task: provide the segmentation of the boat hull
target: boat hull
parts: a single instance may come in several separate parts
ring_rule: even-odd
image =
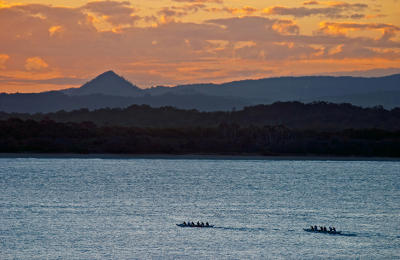
[[[341,231],[327,231],[329,230],[325,231],[318,230],[306,229],[302,229],[307,232],[319,233],[330,234],[334,235],[339,234],[341,234]]]
[[[196,225],[192,226],[181,224],[175,224],[180,227],[195,228],[210,228],[214,227],[214,225],[204,226],[198,226]]]

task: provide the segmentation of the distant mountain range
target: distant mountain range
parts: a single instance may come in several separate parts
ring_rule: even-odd
[[[25,94],[0,94],[0,111],[8,112],[31,113],[41,112],[43,113],[64,110],[68,111],[81,108],[94,109],[108,107],[112,108],[125,107],[134,104],[146,104],[154,107],[171,106],[183,109],[197,109],[203,111],[209,111],[241,109],[246,106],[261,104],[269,104],[279,101],[299,101],[303,102],[324,101],[338,103],[349,103],[364,107],[371,107],[380,105],[388,109],[400,106],[400,74],[376,78],[319,76],[269,78],[254,80],[247,80],[218,84],[196,84],[171,87],[160,86],[147,89],[139,88],[112,71],[107,71],[88,82],[81,87],[48,92]]]

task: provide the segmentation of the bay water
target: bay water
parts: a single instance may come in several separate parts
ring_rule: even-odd
[[[400,161],[280,160],[209,159],[117,159],[61,158],[0,158],[0,259],[299,259],[322,258],[344,259],[353,258],[380,259],[400,259]],[[341,235],[304,232],[310,225],[333,226],[342,231]],[[209,222],[215,228],[182,228],[175,225],[184,221]]]

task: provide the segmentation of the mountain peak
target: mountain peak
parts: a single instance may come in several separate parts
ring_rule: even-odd
[[[112,70],[108,70],[108,71],[102,73],[95,78],[106,77],[121,77]]]
[[[121,76],[117,74],[112,70],[110,70],[103,73],[102,73],[93,79],[82,86],[83,87],[87,86],[86,87],[90,86],[91,87],[95,85],[93,84],[88,84],[90,83],[102,81],[107,81],[107,83],[109,83],[113,85],[117,84],[117,83],[126,85],[127,83],[132,86],[135,87],[133,84],[126,80]]]
[[[141,91],[142,90],[128,81],[111,70],[109,70],[99,75],[79,88],[77,89],[71,89],[64,93],[71,95],[86,95],[99,94],[117,96],[139,96]]]

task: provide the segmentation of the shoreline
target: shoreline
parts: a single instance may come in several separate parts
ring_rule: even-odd
[[[0,153],[0,159],[9,158],[16,158],[51,159],[165,159],[178,160],[176,159],[193,160],[299,160],[322,161],[400,161],[400,157],[381,157],[349,156],[341,156],[295,155],[253,155],[249,154],[233,155],[207,154],[132,154],[93,154],[57,153]]]

